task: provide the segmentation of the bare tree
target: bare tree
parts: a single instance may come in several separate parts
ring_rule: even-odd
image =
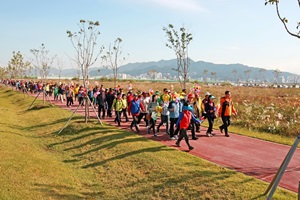
[[[8,65],[7,70],[11,78],[16,77],[24,78],[26,75],[26,74],[30,68],[31,63],[27,61],[24,61],[23,55],[22,55],[19,50],[17,53],[14,51],[13,52],[13,56],[9,62]]]
[[[34,59],[33,57],[32,62],[36,71],[38,71],[41,77],[42,81],[44,81],[48,76],[50,72],[50,68],[56,56],[57,55],[51,56],[49,54],[49,50],[46,50],[45,45],[43,44],[38,48],[40,49],[31,49],[30,52],[34,55]]]
[[[3,67],[0,67],[0,78],[3,79],[4,79],[4,78],[7,74],[7,69]]]
[[[125,60],[125,57],[121,58],[120,58],[122,54],[122,49],[121,44],[122,40],[121,38],[117,38],[114,42],[113,48],[110,43],[108,50],[104,56],[102,56],[102,59],[104,63],[104,67],[113,71],[113,74],[114,86],[118,86],[117,85],[118,69]]]
[[[270,5],[274,5],[275,3],[276,8],[276,12],[279,19],[282,23],[284,27],[288,34],[290,34],[290,35],[299,39],[300,39],[300,32],[299,30],[300,26],[300,22],[297,22],[296,29],[295,31],[291,31],[287,24],[288,24],[288,19],[284,17],[283,18],[280,12],[279,5],[279,0],[265,0],[265,5],[272,4]],[[300,8],[300,0],[297,0],[299,8]]]
[[[186,83],[188,78],[187,76],[189,69],[190,61],[189,63],[188,51],[188,47],[190,43],[193,38],[191,33],[188,33],[184,26],[179,29],[180,32],[176,31],[173,25],[169,23],[168,27],[163,27],[163,32],[164,30],[168,39],[168,43],[166,43],[166,47],[170,48],[170,49],[174,50],[177,58],[177,68],[173,69],[174,70],[178,73],[178,79],[180,83],[181,87],[181,88],[186,89]],[[182,81],[180,77],[182,77]]]
[[[64,65],[63,56],[59,57],[56,57],[56,61],[57,67],[59,71],[58,70],[59,74],[59,82],[61,80],[62,72]]]
[[[99,21],[93,22],[94,21],[85,20],[81,20],[78,24],[79,30],[78,32],[72,32],[68,30],[66,33],[70,39],[73,46],[76,52],[75,58],[73,59],[81,69],[81,74],[83,78],[83,82],[86,89],[87,88],[89,79],[89,69],[97,60],[100,55],[103,51],[103,46],[101,46],[98,50],[96,49],[98,37],[101,33],[97,30],[100,25]],[[88,100],[86,97],[85,110],[85,122],[89,121],[88,120]]]
[[[273,73],[274,75],[274,83],[277,84],[278,84],[278,80],[281,73],[282,72],[278,69],[276,69],[276,71],[275,69]]]

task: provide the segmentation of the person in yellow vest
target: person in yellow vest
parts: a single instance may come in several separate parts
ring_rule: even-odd
[[[220,107],[218,113],[219,115],[222,119],[223,125],[219,127],[219,128],[222,134],[224,129],[225,133],[225,136],[228,137],[229,137],[228,130],[229,125],[230,127],[230,117],[232,114],[237,115],[237,112],[233,104],[233,102],[231,98],[231,94],[230,91],[226,91],[225,94],[225,96],[220,99]]]
[[[79,85],[79,84],[76,84],[75,89],[74,87],[74,92],[75,102],[78,97]]]
[[[121,93],[118,93],[117,96],[118,97],[114,99],[112,105],[111,110],[115,110],[115,113],[116,117],[114,121],[116,124],[117,122],[119,127],[120,126],[121,118],[122,109],[127,105],[124,105],[123,101],[121,97]]]

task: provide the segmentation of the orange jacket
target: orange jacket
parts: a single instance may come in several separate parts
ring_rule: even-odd
[[[220,105],[219,110],[218,112],[219,116],[231,116],[232,112],[234,114],[236,114],[236,111],[231,98],[222,97],[220,101]]]

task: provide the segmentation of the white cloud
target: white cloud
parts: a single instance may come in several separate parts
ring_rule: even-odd
[[[200,4],[199,1],[195,0],[149,0],[147,1],[156,4],[160,6],[162,6],[168,9],[185,11],[194,12],[209,12],[203,8]]]

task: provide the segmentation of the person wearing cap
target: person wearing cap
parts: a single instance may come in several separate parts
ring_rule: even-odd
[[[230,127],[230,117],[232,114],[237,115],[237,113],[233,104],[233,102],[231,98],[231,94],[230,91],[226,91],[225,94],[225,96],[220,99],[220,106],[218,114],[222,118],[223,126],[222,124],[219,128],[222,134],[224,129],[225,133],[225,136],[228,137],[229,137],[228,130],[229,125]]]
[[[215,97],[213,95],[209,95],[208,100],[208,101],[205,105],[205,109],[206,115],[209,125],[208,129],[206,133],[208,137],[212,137],[212,133],[214,121],[216,115],[215,110],[216,112],[216,109],[214,101]]]
[[[177,94],[175,92],[172,97],[172,101],[169,103],[169,107],[168,108],[170,113],[169,118],[170,116],[170,139],[173,140],[178,139],[179,128],[178,126],[174,132],[174,127],[176,123],[178,120],[180,112],[181,107],[181,103]]]
[[[193,116],[195,116],[195,112],[193,108],[194,106],[194,94],[190,93],[187,97],[187,101],[185,102],[187,102],[190,107],[191,105],[192,111]],[[195,127],[197,126],[193,120],[191,120],[190,124],[190,128],[192,136],[192,137],[193,140],[197,140],[199,138],[196,135],[195,131]]]
[[[137,121],[138,123],[138,117],[142,109],[143,112],[146,109],[143,106],[143,105],[139,99],[137,94],[134,94],[133,96],[133,100],[131,102],[128,107],[128,113],[129,117],[131,114],[133,118],[132,124],[131,122],[130,128],[132,131],[133,127],[134,126],[135,126],[137,134],[138,132],[139,134],[139,127]]]
[[[180,147],[180,143],[183,138],[185,138],[186,143],[188,146],[189,150],[195,149],[194,148],[194,147],[190,145],[189,140],[187,133],[187,130],[189,126],[191,121],[193,121],[200,124],[201,122],[201,121],[195,118],[192,112],[193,110],[193,108],[186,102],[183,107],[183,111],[180,114],[178,120],[176,124],[177,127],[180,127],[180,134],[178,139],[176,143],[175,144],[179,147]]]

